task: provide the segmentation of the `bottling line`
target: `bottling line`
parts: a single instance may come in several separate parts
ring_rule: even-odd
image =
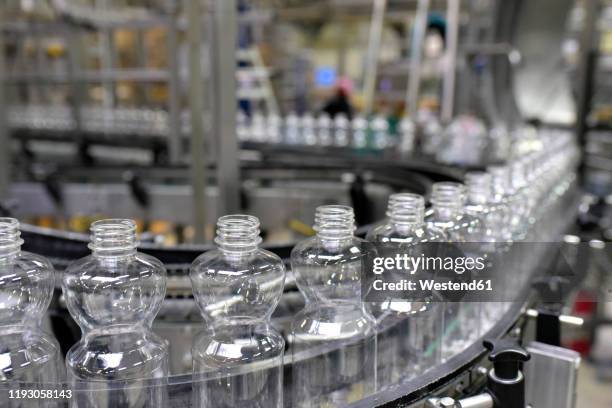
[[[611,5],[604,1],[516,0],[281,0],[96,1],[50,0],[5,4],[0,17],[0,407],[211,407],[262,407],[585,408],[577,375],[585,356],[603,379],[612,356],[608,346],[612,289],[609,268],[612,168],[608,163],[609,107],[601,72],[606,70]]]

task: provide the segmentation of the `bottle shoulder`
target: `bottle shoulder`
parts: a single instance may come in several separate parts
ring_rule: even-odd
[[[13,274],[21,272],[27,273],[29,277],[37,276],[41,277],[45,276],[53,279],[54,273],[54,267],[48,259],[40,255],[25,251],[22,251],[11,259],[0,261],[0,280],[4,274]]]
[[[241,273],[250,275],[257,274],[263,274],[270,271],[274,271],[278,273],[285,274],[285,266],[281,258],[269,251],[260,248],[247,254],[242,254],[238,256],[230,255],[218,249],[213,249],[206,252],[197,257],[193,262],[190,268],[191,274],[220,275],[228,275],[235,276]]]
[[[142,276],[159,275],[166,276],[166,269],[162,262],[156,258],[147,254],[138,252],[132,256],[119,258],[103,257],[99,257],[92,254],[71,263],[64,272],[64,276],[70,276],[91,275],[92,273],[101,274],[115,274],[119,272],[130,275],[138,274]]]
[[[355,237],[339,242],[327,241],[315,236],[299,242],[293,249],[291,253],[291,259],[292,263],[296,262],[305,263],[319,263],[323,262],[327,264],[331,262],[341,263],[354,261],[370,254],[376,250],[371,242],[361,238]]]
[[[429,242],[439,242],[445,240],[444,231],[436,226],[424,223],[406,230],[399,229],[390,223],[386,223],[373,228],[368,234],[366,238],[371,242],[375,244],[385,244],[389,243],[393,244],[412,245]]]

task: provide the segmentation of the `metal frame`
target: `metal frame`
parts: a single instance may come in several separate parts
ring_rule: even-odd
[[[213,12],[213,51],[215,67],[213,71],[216,79],[215,96],[214,133],[218,139],[217,181],[220,196],[219,207],[219,213],[234,213],[239,211],[240,207],[239,199],[240,195],[239,160],[238,153],[239,145],[236,133],[236,110],[237,106],[235,73],[237,68],[236,58],[237,36],[237,5],[236,0],[215,0]]]

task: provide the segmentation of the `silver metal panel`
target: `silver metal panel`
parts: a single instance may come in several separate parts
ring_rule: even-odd
[[[192,199],[192,211],[195,231],[194,238],[196,243],[203,243],[205,239],[205,228],[207,220],[205,216],[206,204],[204,190],[206,185],[207,157],[208,152],[205,144],[204,125],[201,113],[203,112],[205,87],[202,73],[201,54],[202,31],[201,27],[202,5],[200,0],[189,0],[187,8],[188,22],[187,37],[189,53],[189,99],[191,111],[191,142],[190,146],[191,156],[191,177],[193,194]]]
[[[373,4],[371,24],[369,34],[369,40],[366,58],[366,65],[364,75],[364,112],[366,115],[371,114],[375,95],[377,75],[378,60],[383,28],[385,13],[387,5],[387,0],[374,0]]]
[[[410,56],[410,72],[409,81],[406,98],[406,110],[412,117],[416,119],[416,113],[418,109],[418,101],[422,64],[422,54],[430,2],[430,0],[418,0],[417,9],[414,24],[413,37],[410,37],[412,42],[410,46],[411,53]]]
[[[446,66],[443,78],[442,104],[441,111],[441,118],[443,122],[447,123],[451,121],[454,113],[455,81],[456,76],[458,40],[459,32],[459,24],[460,0],[448,0],[446,17],[447,21],[447,39]]]
[[[526,403],[534,408],[571,408],[575,406],[578,369],[580,364],[580,355],[575,351],[538,342],[533,342],[528,345],[527,350],[531,355],[531,359],[523,365],[526,381]]]
[[[3,199],[7,191],[10,180],[10,153],[7,120],[7,114],[6,109],[7,103],[4,83],[0,81],[0,163],[0,200]],[[0,29],[0,51],[0,72],[5,72],[4,48],[3,33]]]

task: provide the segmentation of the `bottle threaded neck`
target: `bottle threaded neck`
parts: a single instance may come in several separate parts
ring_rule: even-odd
[[[18,219],[6,217],[0,217],[0,256],[6,256],[15,254],[19,252],[23,241],[20,236],[20,225]]]
[[[103,219],[95,222],[91,224],[90,231],[91,231],[89,248],[97,255],[106,256],[113,256],[131,253],[135,252],[138,245],[136,234],[136,225],[134,221],[129,219]]]
[[[468,201],[472,204],[485,204],[489,202],[492,194],[492,179],[491,175],[485,172],[468,172],[465,177],[465,182],[467,190],[467,195]]]
[[[216,232],[215,243],[222,249],[227,251],[238,252],[255,249],[260,244],[262,240],[260,236],[260,221],[256,216],[235,214],[223,216],[218,219]]]
[[[352,237],[354,233],[355,227],[354,212],[352,208],[348,206],[336,205],[326,205],[317,207],[315,213],[315,220],[314,229],[319,237],[332,240],[337,239],[344,239]]]
[[[465,202],[465,188],[461,183],[451,182],[437,182],[439,183],[434,183],[432,189],[431,202],[435,211],[441,211],[445,213],[461,213]]]
[[[493,193],[500,195],[508,194],[510,190],[510,171],[508,167],[504,165],[496,165],[494,166],[489,166],[487,169],[488,173],[491,174],[492,179]]]
[[[390,219],[391,223],[399,227],[405,227],[415,225],[421,225],[424,221],[424,213],[425,205],[424,198],[418,194],[408,193],[399,193],[391,195],[388,202],[387,215]]]

